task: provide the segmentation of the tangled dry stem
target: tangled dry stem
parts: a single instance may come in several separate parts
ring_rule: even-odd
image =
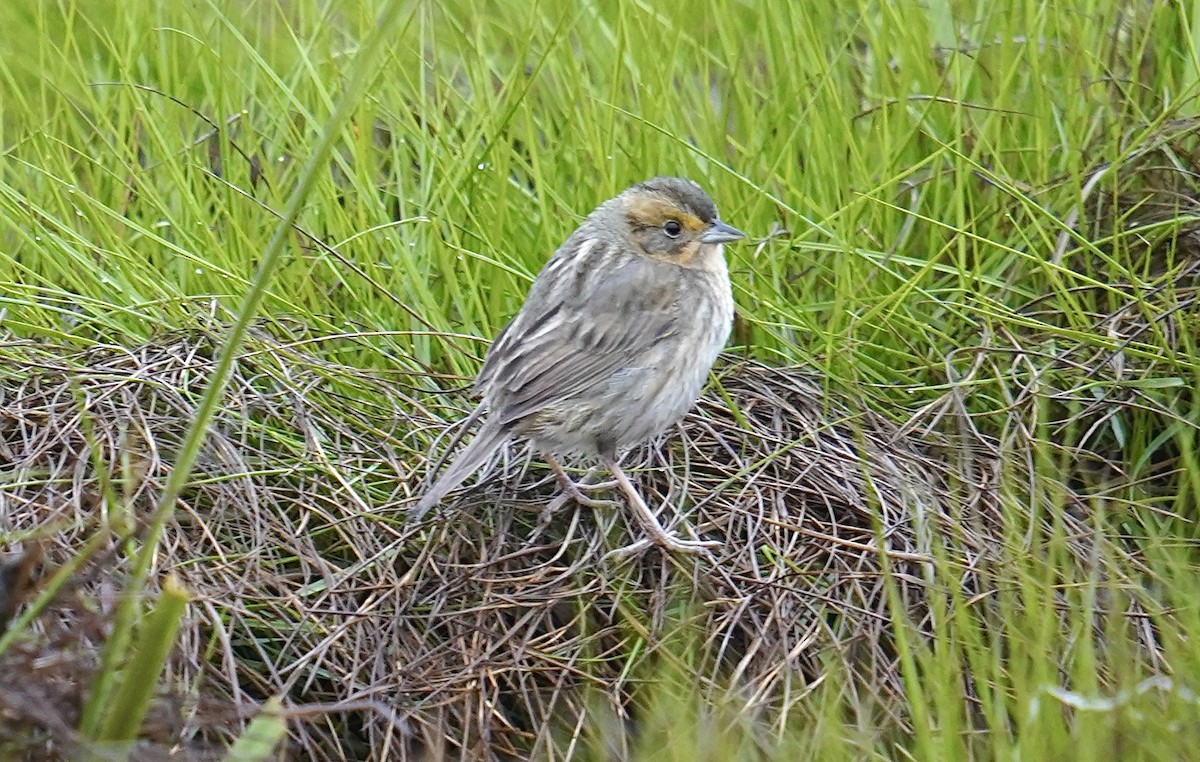
[[[630,562],[601,562],[601,557],[640,532],[621,510],[605,514],[570,506],[544,521],[539,513],[557,491],[550,471],[518,446],[503,452],[470,485],[418,526],[405,526],[404,513],[421,489],[431,442],[449,439],[448,406],[466,412],[467,399],[442,400],[306,351],[315,338],[278,324],[256,330],[244,349],[185,498],[181,499],[157,558],[156,572],[175,571],[195,596],[166,683],[186,709],[187,738],[227,739],[266,697],[283,693],[293,709],[292,742],[306,759],[402,758],[440,751],[482,758],[539,756],[570,744],[590,711],[635,721],[637,679],[651,663],[683,669],[705,701],[731,702],[769,727],[800,711],[804,696],[834,674],[859,716],[880,727],[907,723],[892,637],[898,618],[919,632],[931,630],[930,597],[956,587],[969,595],[989,590],[989,564],[1002,560],[1004,513],[1033,511],[997,490],[998,465],[985,448],[919,438],[820,387],[799,371],[733,361],[677,431],[624,457],[643,495],[669,521],[681,505],[698,533],[725,543],[712,560],[648,553]],[[64,563],[100,527],[143,522],[155,503],[208,375],[224,328],[214,324],[130,348],[103,346],[85,351],[13,339],[0,343],[0,536],[25,547],[40,542],[51,565]],[[92,653],[99,620],[112,613],[126,556],[118,532],[57,606],[58,621],[81,620],[79,653]],[[80,697],[63,695],[55,724],[37,731],[63,745]],[[1081,564],[1095,563],[1097,537],[1067,510]],[[21,725],[5,708],[23,700],[16,681],[0,693],[0,724]],[[38,627],[46,643],[68,651],[45,617]],[[118,500],[105,500],[96,464],[103,464]],[[674,645],[689,637],[694,660],[683,666]]]

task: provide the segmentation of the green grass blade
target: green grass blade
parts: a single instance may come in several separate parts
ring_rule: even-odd
[[[172,574],[166,578],[161,595],[140,628],[132,645],[132,655],[127,664],[121,669],[113,699],[103,710],[103,718],[96,740],[100,742],[131,741],[135,739],[154,696],[168,656],[173,645],[190,596],[188,592]]]
[[[276,697],[266,701],[259,713],[249,724],[246,729],[230,747],[224,758],[224,762],[258,762],[272,758],[276,748],[286,735],[287,726],[282,714],[280,698]]]

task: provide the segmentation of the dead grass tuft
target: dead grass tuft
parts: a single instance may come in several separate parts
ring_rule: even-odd
[[[884,728],[907,725],[892,637],[898,625],[927,633],[933,625],[930,597],[962,593],[987,618],[992,567],[1013,552],[1003,526],[1049,515],[1040,496],[1003,494],[999,474],[1022,466],[1020,456],[1003,465],[982,439],[954,445],[895,427],[849,399],[836,398],[803,372],[740,362],[723,367],[720,383],[672,435],[625,456],[650,504],[680,505],[705,536],[725,540],[713,563],[650,552],[634,562],[604,563],[600,557],[638,532],[622,515],[569,507],[544,521],[540,511],[557,490],[543,464],[515,446],[419,527],[404,527],[404,510],[419,491],[431,442],[451,432],[446,420],[466,412],[466,399],[440,400],[353,368],[330,364],[310,348],[321,341],[290,325],[256,329],[245,348],[193,479],[162,545],[156,571],[175,570],[195,595],[165,692],[224,706],[224,713],[182,712],[181,737],[224,740],[270,695],[284,694],[291,706],[296,752],[310,759],[388,759],[442,752],[487,758],[543,756],[570,743],[599,701],[621,721],[636,721],[637,679],[653,661],[690,675],[705,702],[733,702],[770,725],[804,713],[803,696],[834,675],[862,721]],[[64,563],[103,522],[118,529],[78,588],[96,625],[88,642],[98,642],[124,566],[119,527],[136,527],[153,505],[207,377],[223,327],[211,324],[136,347],[74,348],[9,339],[0,346],[0,542],[42,544],[49,566]],[[1089,496],[1066,492],[1066,528],[1082,567],[1125,579],[1137,565],[1119,549],[1104,548],[1081,516]],[[15,694],[6,686],[0,695],[0,720],[31,737],[72,727],[72,715],[7,715]],[[54,613],[41,615],[25,646],[45,654],[64,651]],[[56,703],[75,706],[87,683],[79,678]],[[103,463],[117,501],[106,501],[95,463]],[[0,665],[6,676],[23,657],[20,651]]]

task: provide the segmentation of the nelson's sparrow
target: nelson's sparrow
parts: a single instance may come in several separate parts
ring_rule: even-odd
[[[475,385],[483,400],[472,417],[484,417],[480,431],[413,508],[409,520],[417,520],[475,471],[508,438],[525,437],[541,451],[570,497],[586,504],[601,504],[582,495],[582,488],[602,486],[572,483],[553,456],[573,454],[599,459],[630,503],[647,536],[625,550],[643,549],[654,543],[674,551],[703,552],[719,543],[683,539],[664,529],[616,461],[621,449],[646,441],[676,422],[693,406],[717,355],[729,337],[734,309],[723,244],[746,236],[720,220],[714,202],[695,182],[673,177],[659,177],[633,186],[597,207],[546,263],[530,289],[523,307],[492,343]]]

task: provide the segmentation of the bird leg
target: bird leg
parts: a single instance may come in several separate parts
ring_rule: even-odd
[[[588,496],[584,492],[611,488],[617,485],[615,481],[596,483],[590,483],[600,469],[592,467],[578,482],[573,481],[556,459],[547,453],[543,453],[544,460],[554,473],[563,492],[546,505],[541,514],[543,522],[551,515],[572,502],[595,509],[609,509],[620,507],[613,501],[596,499]]]
[[[666,549],[683,553],[698,554],[708,553],[711,549],[720,547],[722,543],[714,541],[685,540],[666,530],[658,520],[615,460],[606,460],[605,465],[613,476],[618,486],[628,499],[638,520],[642,525],[648,536],[626,547],[611,552],[606,555],[616,557],[633,555],[646,549],[653,543]]]

